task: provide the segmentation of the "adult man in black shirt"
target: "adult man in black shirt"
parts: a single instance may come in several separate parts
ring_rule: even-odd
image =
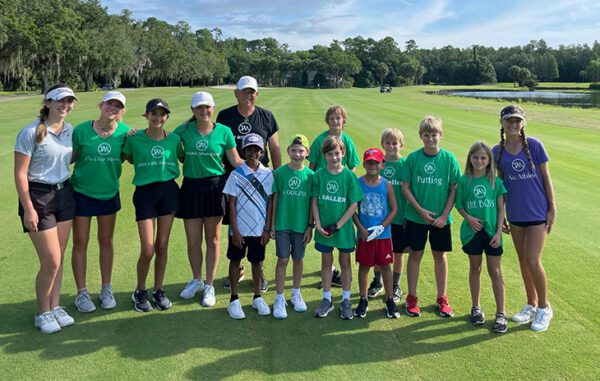
[[[273,115],[269,110],[256,106],[256,102],[258,95],[258,87],[256,79],[250,76],[243,76],[238,81],[234,93],[237,100],[237,105],[232,106],[219,112],[216,122],[229,127],[232,131],[236,141],[237,150],[240,156],[244,159],[243,152],[241,148],[244,136],[250,133],[255,133],[262,137],[264,142],[264,146],[269,148],[264,150],[264,152],[261,163],[267,167],[271,161],[273,170],[277,168],[281,165],[281,156],[278,137],[278,133],[279,127]],[[268,287],[263,270],[261,273],[261,290],[266,291]],[[226,172],[229,173],[233,170],[229,161],[224,160]],[[225,278],[223,284],[228,289],[230,285],[229,279]],[[223,224],[227,224],[229,220],[227,215],[224,215]],[[241,266],[240,273],[240,281],[243,276],[243,266]]]

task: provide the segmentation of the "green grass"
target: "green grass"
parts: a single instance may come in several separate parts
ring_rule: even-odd
[[[597,151],[600,144],[598,110],[571,109],[540,105],[525,105],[529,121],[526,132],[543,140],[552,160],[550,166],[556,191],[558,218],[543,255],[555,317],[548,332],[539,334],[511,323],[507,335],[491,334],[489,321],[483,328],[474,328],[467,322],[470,309],[466,256],[461,253],[458,237],[459,215],[454,212],[457,221],[453,227],[455,251],[449,255],[448,293],[457,316],[445,320],[434,315],[435,289],[431,256],[424,256],[418,290],[424,314],[419,318],[385,319],[381,300],[372,301],[366,320],[341,321],[336,314],[318,321],[310,315],[322,297],[318,289],[320,260],[311,244],[307,252],[302,290],[310,311],[301,315],[290,310],[287,321],[258,316],[249,306],[252,294],[249,280],[241,283],[241,300],[248,317],[243,321],[231,321],[225,310],[229,298],[220,285],[228,264],[223,252],[227,242],[223,238],[217,285],[217,305],[210,309],[202,308],[197,301],[182,301],[176,296],[190,276],[182,223],[178,220],[174,225],[165,284],[175,304],[171,311],[140,314],[131,309],[130,295],[135,285],[135,266],[139,248],[132,204],[132,166],[125,164],[121,183],[123,209],[119,213],[115,238],[116,255],[113,274],[113,285],[119,305],[115,310],[81,314],[74,309],[75,288],[70,267],[70,247],[67,251],[62,300],[78,323],[55,335],[43,335],[31,325],[35,306],[33,281],[38,264],[30,239],[20,231],[17,213],[17,198],[12,179],[13,145],[18,130],[35,118],[42,98],[38,96],[0,101],[0,148],[0,178],[3,178],[0,234],[3,244],[0,259],[1,296],[0,343],[2,379],[46,378],[51,379],[140,379],[145,378],[178,379],[266,378],[271,379],[397,378],[416,379],[514,379],[524,377],[548,379],[600,379],[596,355],[600,352],[600,309],[596,303],[600,268],[596,214],[600,203]],[[273,111],[279,123],[282,146],[294,132],[302,132],[312,139],[325,128],[324,113],[329,104],[342,104],[348,109],[349,119],[346,132],[352,136],[360,153],[372,146],[378,146],[382,128],[399,127],[406,137],[405,155],[420,147],[417,124],[428,113],[444,118],[444,138],[441,145],[455,153],[462,167],[469,147],[476,139],[493,144],[499,139],[498,114],[503,102],[424,94],[439,87],[395,88],[393,94],[380,94],[377,89],[330,90],[264,89],[259,96],[259,104]],[[141,117],[146,100],[156,96],[164,97],[172,106],[171,129],[190,115],[188,100],[195,89],[185,88],[123,90],[129,102],[125,122],[134,127],[143,128],[145,119]],[[525,299],[513,242],[506,236],[503,266],[509,315],[521,309]],[[96,117],[101,93],[78,93],[80,101],[68,120],[73,124]],[[100,285],[96,242],[91,241],[88,260],[88,285],[96,297]],[[495,309],[488,276],[482,275],[482,306],[491,320]],[[217,111],[234,103],[232,90],[210,89],[217,103]],[[273,286],[275,256],[273,243],[269,245],[265,264],[267,277]],[[274,300],[274,287],[264,296],[270,305]],[[338,306],[341,290],[333,289],[334,301]],[[356,304],[357,284],[353,281],[353,300]],[[406,289],[405,276],[401,288]]]

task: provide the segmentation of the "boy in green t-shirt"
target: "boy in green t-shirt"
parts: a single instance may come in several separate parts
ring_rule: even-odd
[[[447,260],[445,252],[452,250],[452,245],[450,225],[452,221],[451,210],[454,204],[456,192],[456,185],[460,177],[460,170],[457,160],[453,154],[439,147],[443,132],[441,119],[428,116],[421,121],[419,131],[424,147],[411,153],[407,158],[402,180],[402,192],[408,202],[406,212],[406,234],[412,251],[407,262],[408,295],[406,299],[406,313],[410,316],[420,316],[420,309],[417,302],[416,292],[420,265],[428,235],[434,261],[434,266],[437,290],[437,298],[436,303],[441,317],[451,317],[454,313],[448,302],[446,292],[447,270]]]
[[[346,152],[342,159],[341,164],[348,167],[352,172],[360,164],[360,160],[352,139],[343,131],[348,120],[348,115],[346,109],[339,105],[335,105],[328,108],[325,117],[325,121],[328,126],[328,130],[317,136],[310,148],[310,152],[308,156],[309,166],[311,170],[316,171],[327,166],[327,162],[325,156],[321,151],[322,146],[325,139],[330,136],[336,136],[340,138],[345,146]],[[339,271],[332,267],[332,284],[336,286],[341,286],[341,276]]]
[[[400,129],[388,128],[382,132],[381,139],[381,144],[385,152],[384,165],[381,175],[392,184],[396,198],[398,209],[391,225],[392,235],[393,257],[393,294],[394,302],[398,303],[401,299],[403,293],[399,286],[404,265],[403,260],[403,253],[410,253],[410,248],[404,227],[406,207],[407,202],[401,191],[401,181],[405,166],[406,158],[401,155],[400,151],[404,146],[404,137]],[[383,289],[382,275],[379,266],[375,265],[374,270],[374,277],[369,287],[367,294],[369,298],[375,298]]]
[[[342,289],[341,318],[348,320],[353,318],[352,305],[350,299],[351,275],[351,265],[350,254],[355,250],[356,238],[353,222],[349,221],[357,210],[358,202],[362,200],[363,193],[355,174],[341,163],[345,152],[345,147],[341,139],[336,136],[330,136],[325,139],[321,150],[329,164],[324,168],[319,169],[315,174],[313,181],[311,207],[316,226],[315,243],[316,250],[322,253],[321,279],[323,287],[323,298],[321,303],[314,313],[315,317],[325,318],[334,308],[331,298],[331,284],[334,247],[338,248],[342,282]]]
[[[287,315],[285,298],[283,293],[285,285],[286,269],[291,254],[293,262],[293,289],[290,302],[296,312],[305,312],[307,307],[300,293],[300,288],[306,244],[311,241],[313,224],[310,209],[310,201],[312,182],[314,172],[304,165],[304,161],[309,153],[309,146],[308,139],[303,135],[297,134],[292,137],[287,150],[290,161],[287,165],[280,167],[274,171],[273,194],[273,209],[274,223],[271,235],[276,241],[277,264],[275,278],[277,292],[273,308],[273,316],[278,319],[285,319]]]

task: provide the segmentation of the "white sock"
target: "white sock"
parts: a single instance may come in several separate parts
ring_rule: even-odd
[[[327,300],[331,301],[331,291],[323,291],[323,298],[325,299],[329,299]]]
[[[292,296],[300,295],[300,288],[293,288],[292,292]]]
[[[351,291],[349,290],[343,290],[342,293],[342,300],[349,299],[350,299]]]
[[[284,301],[285,301],[285,298],[283,293],[279,294],[278,292],[276,295],[276,299],[280,299]]]

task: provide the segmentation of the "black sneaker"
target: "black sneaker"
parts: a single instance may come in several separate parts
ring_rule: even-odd
[[[476,307],[472,307],[470,320],[473,325],[483,325],[485,322],[485,316],[482,310],[479,306],[474,306]]]
[[[502,333],[508,332],[507,331],[507,319],[505,314],[503,313],[500,313],[496,314],[496,319],[493,325],[492,330],[493,332]]]
[[[268,283],[265,277],[264,270],[261,270],[261,292],[266,292],[268,289]]]
[[[391,297],[386,300],[385,307],[388,319],[389,318],[399,318],[400,314],[396,304],[394,301],[393,297]]]
[[[342,287],[342,280],[341,273],[339,270],[335,269],[332,272],[332,280],[331,285],[333,286]]]
[[[383,287],[381,283],[377,280],[373,279],[369,286],[367,293],[368,298],[375,298],[382,291]]]
[[[355,317],[364,318],[366,317],[368,309],[368,302],[367,298],[361,297],[358,304],[357,308],[355,309],[353,313]]]
[[[154,291],[152,295],[153,297],[153,302],[159,310],[167,310],[171,308],[172,307],[172,303],[166,295],[163,289],[159,289]]]
[[[142,290],[135,290],[132,296],[132,300],[134,304],[134,309],[139,312],[148,312],[153,309],[151,305],[148,300],[147,289]]]
[[[392,294],[394,302],[399,303],[403,295],[403,291],[400,289],[399,285],[394,285]]]

